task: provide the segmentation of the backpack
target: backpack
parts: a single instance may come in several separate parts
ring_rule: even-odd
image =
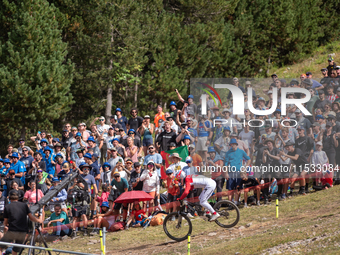
[[[253,196],[251,196],[247,198],[247,204],[249,205],[256,204],[256,198]]]
[[[152,217],[151,222],[150,220],[150,225],[153,226],[162,225],[164,220],[166,216],[166,214],[160,213]]]
[[[117,222],[115,223],[110,227],[109,231],[111,232],[115,232],[121,230],[125,229],[124,228],[124,226],[123,222]]]

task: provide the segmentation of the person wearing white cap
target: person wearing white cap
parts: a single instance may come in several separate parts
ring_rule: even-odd
[[[312,132],[311,127],[311,122],[307,119],[305,117],[304,118],[300,109],[296,109],[295,112],[296,119],[298,126],[304,127],[303,128],[305,131],[306,135],[311,133]]]
[[[315,166],[315,167],[319,166],[322,168],[320,169],[314,169],[316,170],[320,170],[324,168],[323,166],[329,163],[329,160],[325,151],[322,150],[323,146],[322,142],[320,141],[319,140],[316,144],[316,149],[313,154],[311,160],[311,166]],[[314,179],[314,185],[318,186],[318,182],[320,182],[316,179]],[[322,175],[322,172],[319,173]],[[317,176],[320,177],[322,176]]]
[[[188,165],[184,167],[183,168],[183,172],[187,175],[185,176],[189,175],[194,174],[197,172],[195,167],[192,165],[193,161],[193,160],[191,156],[187,156],[185,162]]]
[[[230,117],[231,115],[231,109],[225,108],[224,110],[223,108],[222,115],[223,115],[225,120],[227,120],[227,123],[226,124],[222,124],[223,127],[228,127],[235,132],[237,132],[237,126],[239,125],[234,125],[240,123],[234,118]]]

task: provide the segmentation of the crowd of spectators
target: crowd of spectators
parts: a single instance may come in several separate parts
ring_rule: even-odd
[[[103,226],[110,228],[116,221],[131,222],[131,216],[136,215],[137,226],[143,225],[142,219],[148,216],[160,202],[162,187],[167,189],[167,203],[175,201],[181,192],[181,183],[176,182],[174,176],[182,170],[187,174],[200,174],[198,168],[202,169],[207,166],[238,166],[235,173],[219,171],[212,172],[210,177],[217,183],[216,193],[222,192],[224,188],[230,191],[228,199],[240,204],[240,194],[244,193],[244,207],[248,206],[248,191],[242,192],[246,188],[267,184],[254,190],[254,204],[269,203],[271,192],[270,186],[274,180],[279,183],[277,193],[280,200],[293,196],[297,181],[299,189],[298,194],[304,195],[312,190],[326,189],[339,182],[337,167],[340,162],[340,147],[338,142],[340,135],[340,69],[330,56],[328,67],[321,69],[323,78],[318,81],[308,72],[288,82],[275,74],[271,76],[272,82],[257,95],[254,89],[252,95],[246,94],[246,88],[253,86],[251,81],[233,78],[233,83],[244,92],[245,104],[244,115],[233,115],[234,102],[230,92],[227,100],[220,105],[217,100],[206,94],[200,95],[207,98],[207,114],[201,115],[201,105],[195,103],[193,94],[184,99],[176,89],[177,97],[169,101],[169,111],[164,112],[161,105],[157,106],[157,113],[139,116],[137,109],[116,108],[113,116],[107,121],[103,116],[93,119],[89,126],[85,123],[79,123],[76,127],[67,122],[62,129],[59,137],[54,137],[46,131],[40,131],[27,142],[24,138],[19,139],[18,144],[10,144],[7,148],[7,153],[0,161],[1,185],[2,189],[0,213],[3,217],[11,194],[30,206],[56,187],[65,177],[77,170],[87,183],[88,191],[80,180],[75,180],[57,194],[50,203],[51,216],[47,226],[55,226],[55,234],[59,236],[68,235],[77,235],[77,222],[82,221],[85,235],[87,233],[88,219],[97,219],[92,233],[98,233],[98,229]],[[284,87],[305,88],[311,93],[311,99],[303,105],[313,114],[306,117],[295,104],[287,105],[287,115],[282,117],[280,108],[281,96],[280,89]],[[144,191],[155,199],[148,203],[138,204],[114,203],[118,196],[130,190]],[[285,166],[289,171],[271,175],[250,171],[244,172],[240,171],[240,165],[259,166]],[[279,105],[273,114],[264,116],[256,115],[250,112],[247,102],[250,95],[255,109],[263,110],[270,109],[273,103],[273,88],[278,88]],[[189,156],[184,160],[175,152],[170,158],[172,164],[166,169],[160,152],[170,150],[187,145]],[[71,202],[67,199],[76,190],[84,190],[89,194],[89,199]],[[309,170],[312,166],[325,170],[311,178]],[[304,93],[288,93],[287,98],[305,98]],[[248,121],[253,119],[255,124],[267,120],[272,120],[265,125],[249,125]],[[66,226],[70,221],[68,217],[72,217],[72,224]],[[176,209],[167,207],[167,211]],[[70,202],[71,210],[67,210]]]

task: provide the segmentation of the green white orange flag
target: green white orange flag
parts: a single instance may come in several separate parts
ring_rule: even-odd
[[[166,177],[165,171],[169,166],[170,165],[172,164],[170,159],[169,158],[170,155],[177,152],[182,159],[181,161],[185,162],[186,157],[189,156],[188,147],[186,146],[182,146],[175,149],[161,152],[161,155],[163,159],[163,163],[164,163],[161,169],[161,179],[166,179],[167,175]],[[165,168],[164,166],[165,164]]]

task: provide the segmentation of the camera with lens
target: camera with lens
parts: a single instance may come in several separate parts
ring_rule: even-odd
[[[80,190],[74,189],[70,191],[67,197],[67,201],[73,204],[76,203],[80,202],[84,202],[88,200],[88,195],[87,191],[83,190]]]

